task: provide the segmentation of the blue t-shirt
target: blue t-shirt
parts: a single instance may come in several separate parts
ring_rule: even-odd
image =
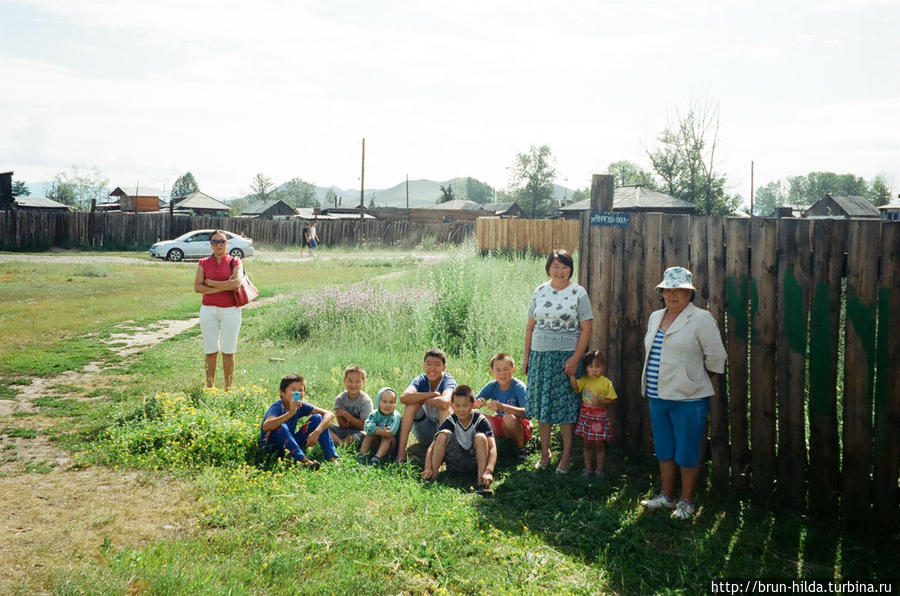
[[[292,434],[295,434],[298,423],[301,418],[311,415],[315,409],[313,405],[303,401],[293,416],[285,423]],[[263,422],[270,417],[279,417],[288,412],[281,399],[270,406],[263,417]],[[262,430],[262,422],[261,424],[261,439],[265,439],[266,431]]]
[[[486,384],[478,393],[475,399],[482,398],[487,401],[493,399],[501,403],[517,407],[525,408],[526,404],[525,396],[526,394],[526,384],[513,377],[510,386],[506,391],[501,390],[498,381],[494,380]]]
[[[430,381],[424,373],[412,380],[410,384],[418,393],[425,393],[435,391],[439,393],[456,388],[457,384],[456,380],[448,373],[444,372],[441,380],[438,384],[436,389],[432,390]],[[428,419],[436,423],[438,422],[439,418],[438,412],[431,406],[427,404],[423,404],[422,409]]]

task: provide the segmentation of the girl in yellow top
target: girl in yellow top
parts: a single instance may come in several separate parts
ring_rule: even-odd
[[[583,437],[584,475],[602,477],[606,451],[605,443],[613,438],[606,408],[615,402],[617,395],[610,380],[603,375],[605,368],[605,357],[600,351],[592,351],[584,355],[581,365],[587,374],[577,379],[573,376],[568,377],[573,390],[582,394],[582,404],[574,434]],[[596,456],[596,467],[593,465]]]

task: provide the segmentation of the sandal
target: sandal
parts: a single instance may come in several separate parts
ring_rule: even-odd
[[[482,484],[479,484],[477,488],[477,492],[482,496],[488,496],[493,495],[493,489]]]

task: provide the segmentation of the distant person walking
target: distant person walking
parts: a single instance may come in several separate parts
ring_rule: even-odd
[[[243,270],[241,260],[227,254],[227,237],[223,231],[217,230],[211,234],[210,241],[213,255],[200,260],[195,276],[194,291],[203,295],[199,318],[205,355],[206,386],[214,387],[218,355],[220,351],[222,355],[225,391],[229,390],[233,382],[234,360],[242,317],[241,309],[236,306],[233,291],[240,287],[243,277]]]
[[[301,249],[300,253],[302,258],[304,248],[308,247],[309,239],[309,234],[310,222],[306,222],[304,225],[301,236]]]
[[[316,225],[315,219],[311,224],[309,228],[308,239],[308,244],[309,248],[310,256],[314,256],[315,252],[319,242],[319,237],[317,236]]]

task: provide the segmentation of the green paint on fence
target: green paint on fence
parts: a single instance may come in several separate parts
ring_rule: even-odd
[[[832,329],[834,318],[838,315],[831,312],[831,292],[828,285],[820,283],[815,286],[810,316],[809,390],[810,410],[810,416],[827,416],[831,410],[830,406],[834,403],[835,379],[835,371],[832,365],[833,346],[832,341]]]
[[[749,309],[750,333],[752,345],[759,345],[759,331],[755,324],[759,311],[759,295],[756,280],[751,278],[749,282],[749,295],[750,305]]]
[[[748,295],[748,277],[742,276],[739,281],[735,276],[727,276],[727,306],[728,314],[733,320],[734,327],[729,326],[729,330],[739,339],[746,341],[748,337],[747,303]]]
[[[871,388],[871,384],[875,371],[875,323],[876,311],[874,303],[864,303],[859,297],[854,286],[848,285],[847,291],[846,312],[847,320],[852,326],[866,355],[866,362],[867,374],[866,378],[867,386]]]
[[[886,432],[889,427],[887,420],[889,413],[887,399],[887,385],[890,368],[889,350],[891,330],[892,315],[890,311],[891,295],[890,288],[883,287],[878,289],[878,311],[877,315],[878,325],[876,345],[877,349],[877,380],[874,399],[875,411],[875,430],[882,433]]]
[[[806,310],[804,304],[804,291],[790,270],[785,270],[782,284],[784,316],[784,332],[794,353],[805,355],[806,349]]]

